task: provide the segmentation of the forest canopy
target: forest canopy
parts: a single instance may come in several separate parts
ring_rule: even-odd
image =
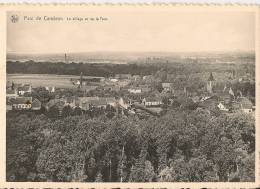
[[[7,114],[7,181],[40,181],[67,182],[71,181],[80,182],[142,182],[159,181],[168,182],[235,181],[255,181],[255,121],[253,117],[242,113],[224,114],[217,116],[213,116],[206,110],[198,109],[187,113],[181,110],[172,110],[162,117],[151,117],[147,120],[141,120],[136,117],[115,117],[110,119],[105,116],[96,117],[91,119],[85,115],[68,117],[56,120],[51,120],[44,115],[37,115],[33,113],[22,114],[13,112]]]

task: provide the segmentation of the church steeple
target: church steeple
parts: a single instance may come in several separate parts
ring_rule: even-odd
[[[215,81],[214,77],[213,76],[212,72],[211,72],[209,77],[208,80],[209,81]]]
[[[64,56],[65,64],[69,63],[68,62],[68,58],[66,52]]]
[[[82,72],[81,71],[80,78],[80,88],[82,88],[82,84],[83,80]]]
[[[213,87],[215,80],[211,71],[209,78],[208,77],[207,88],[208,93],[213,93]]]

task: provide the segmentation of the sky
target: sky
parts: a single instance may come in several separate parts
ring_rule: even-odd
[[[7,53],[64,53],[110,51],[143,52],[189,52],[212,51],[253,51],[255,46],[255,19],[253,12],[214,12],[188,12],[176,11],[148,10],[143,12],[139,9],[132,9],[125,11],[97,11],[73,12],[69,11],[57,12],[50,11],[46,12],[9,12],[7,15]],[[34,17],[38,16],[42,18],[54,16],[63,18],[63,21],[50,21],[42,20],[40,21],[23,19],[25,16],[30,17]],[[93,18],[100,17],[106,18],[106,21],[67,21],[67,17]],[[10,19],[12,15],[18,16],[19,20],[13,24]]]

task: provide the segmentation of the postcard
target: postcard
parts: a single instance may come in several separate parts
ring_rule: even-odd
[[[93,188],[213,188],[254,188],[260,186],[259,141],[259,52],[260,10],[258,6],[237,6],[153,4],[145,5],[132,4],[124,5],[113,4],[63,5],[50,5],[17,4],[17,5],[0,5],[0,38],[2,42],[0,47],[1,107],[0,187],[32,187],[65,188],[70,187]]]

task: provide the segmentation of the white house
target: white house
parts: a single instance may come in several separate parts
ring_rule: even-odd
[[[142,101],[142,104],[146,106],[158,106],[162,105],[162,101],[161,98],[155,97],[146,97],[148,98],[144,98]]]
[[[128,109],[129,105],[129,104],[124,102],[123,98],[122,97],[118,100],[118,104],[122,107],[126,109]]]
[[[136,94],[138,94],[142,92],[141,88],[130,88],[129,90],[128,88],[128,92]]]
[[[32,103],[32,97],[18,97],[16,98],[11,100],[12,106],[13,109],[16,110],[26,110],[31,109]]]
[[[229,111],[229,109],[225,107],[225,105],[224,104],[220,102],[217,106],[221,111]]]
[[[170,82],[166,83],[162,83],[162,88],[163,86],[164,91],[168,92],[172,91],[172,83],[168,83]]]
[[[115,78],[111,78],[110,81],[113,82],[118,82],[118,79]]]
[[[18,88],[18,94],[22,96],[26,93],[31,93],[32,89],[31,85],[27,84],[26,85],[19,87]]]
[[[50,87],[46,86],[45,89],[50,92],[52,93],[55,92],[55,87],[54,86]]]

